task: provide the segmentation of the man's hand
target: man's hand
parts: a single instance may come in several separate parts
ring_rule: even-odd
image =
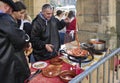
[[[32,52],[33,50],[32,45],[29,41],[29,44],[28,42],[24,48],[24,52],[26,56],[29,56]]]
[[[53,52],[53,48],[55,47],[51,44],[46,44],[45,47],[46,48],[48,52]]]

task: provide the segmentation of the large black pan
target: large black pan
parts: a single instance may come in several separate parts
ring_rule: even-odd
[[[81,56],[77,56],[69,54],[64,50],[60,50],[60,53],[63,54],[63,53],[68,55],[69,56],[73,57],[77,59],[78,58],[86,59],[88,55]]]
[[[62,50],[60,50],[60,53],[63,54],[64,53],[68,55],[68,59],[74,62],[83,63],[89,62],[93,60],[94,58],[94,57],[91,51],[88,52],[90,53],[83,56],[77,56],[68,54],[66,51]],[[91,56],[91,58],[89,60],[88,57]]]

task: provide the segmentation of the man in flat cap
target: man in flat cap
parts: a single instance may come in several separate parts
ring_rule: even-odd
[[[0,12],[11,14],[13,9],[14,11],[16,7],[15,6],[14,2],[11,0],[0,0]]]
[[[17,23],[15,21],[10,15],[15,9],[14,2],[11,0],[0,0],[0,83],[24,83],[24,80],[28,78],[30,74],[30,71],[24,54],[23,49],[26,43],[26,36],[24,32],[18,28],[17,27]]]

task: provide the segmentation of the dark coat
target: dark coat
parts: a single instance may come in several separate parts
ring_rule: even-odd
[[[38,16],[33,20],[32,25],[33,25],[32,27],[31,36],[31,40],[33,48],[33,54],[36,60],[46,60],[51,58],[55,56],[56,55],[55,51],[52,53],[48,52],[45,47],[45,44],[50,44],[54,45],[54,49],[57,51],[59,50],[60,46],[60,39],[58,31],[58,29],[60,29],[64,28],[65,24],[65,23],[64,21],[60,21],[58,20],[53,16],[49,21],[45,21],[40,15],[36,15]]]
[[[27,34],[28,34],[30,38],[31,36],[32,24],[29,22],[24,22],[23,25],[23,29],[26,33]],[[18,27],[20,27],[22,23],[21,20],[18,20]]]
[[[25,33],[21,30],[17,28],[17,25],[13,18],[7,14],[1,13],[0,14],[0,83],[24,83],[24,80],[30,75],[30,71],[24,54],[23,51],[23,46],[24,46],[26,42],[25,41]]]

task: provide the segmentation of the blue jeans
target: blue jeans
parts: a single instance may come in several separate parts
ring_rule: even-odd
[[[65,33],[61,32],[59,32],[60,38],[60,43],[61,45],[64,44],[64,39]]]
[[[34,63],[35,61],[35,59],[32,53],[30,56],[30,63]]]

